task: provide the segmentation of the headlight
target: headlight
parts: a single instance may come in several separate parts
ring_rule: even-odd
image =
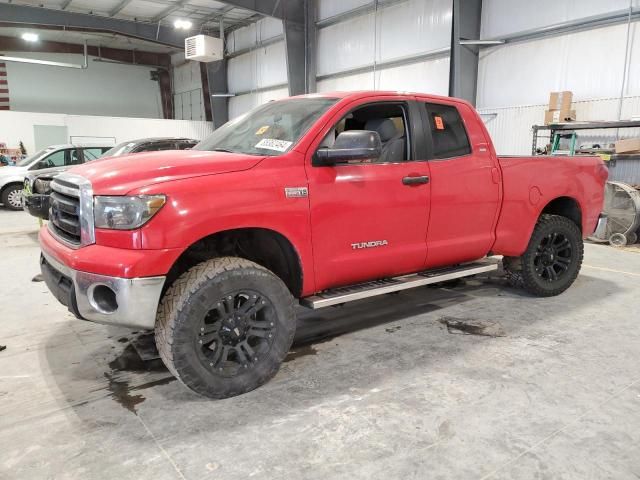
[[[37,193],[43,194],[47,194],[51,192],[50,183],[51,185],[51,180],[36,179],[34,183],[34,191]]]
[[[127,230],[139,228],[157,213],[165,203],[166,199],[165,195],[141,195],[137,196],[96,196],[94,200],[94,207],[95,227],[108,229]]]

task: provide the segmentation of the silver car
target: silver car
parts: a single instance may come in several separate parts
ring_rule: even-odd
[[[48,147],[20,161],[14,166],[0,167],[0,202],[7,208],[14,210],[22,210],[22,192],[26,175],[44,169],[58,169],[62,171],[73,166],[98,158],[112,147],[104,144],[81,145],[64,144]]]

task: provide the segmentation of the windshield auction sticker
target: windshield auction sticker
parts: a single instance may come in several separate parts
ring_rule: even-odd
[[[284,152],[291,146],[293,142],[282,140],[265,138],[259,141],[255,146],[255,148],[259,148],[277,151]]]

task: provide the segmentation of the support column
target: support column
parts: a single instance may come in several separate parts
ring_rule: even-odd
[[[477,84],[479,47],[475,45],[460,45],[460,40],[475,40],[480,38],[481,14],[482,0],[452,0],[452,28],[449,85],[449,95],[464,99],[475,105]]]
[[[287,73],[290,96],[316,92],[316,63],[315,56],[316,34],[316,9],[314,0],[304,0],[297,2],[290,2],[291,6],[303,11],[295,14],[294,18],[304,17],[303,23],[286,16],[283,20],[286,54]]]

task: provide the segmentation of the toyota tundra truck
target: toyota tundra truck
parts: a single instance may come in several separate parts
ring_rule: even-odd
[[[50,291],[79,319],[154,331],[159,354],[167,367],[185,386],[207,397],[224,398],[251,391],[274,376],[292,344],[296,327],[295,303],[311,308],[320,308],[499,269],[500,262],[510,279],[531,294],[544,297],[561,294],[576,280],[583,258],[583,239],[605,225],[606,217],[601,214],[607,170],[599,157],[498,157],[483,122],[469,102],[433,95],[375,91],[307,95],[269,102],[225,124],[191,150],[139,154],[134,162],[125,156],[78,166],[52,180],[50,222],[40,230],[41,270]]]

